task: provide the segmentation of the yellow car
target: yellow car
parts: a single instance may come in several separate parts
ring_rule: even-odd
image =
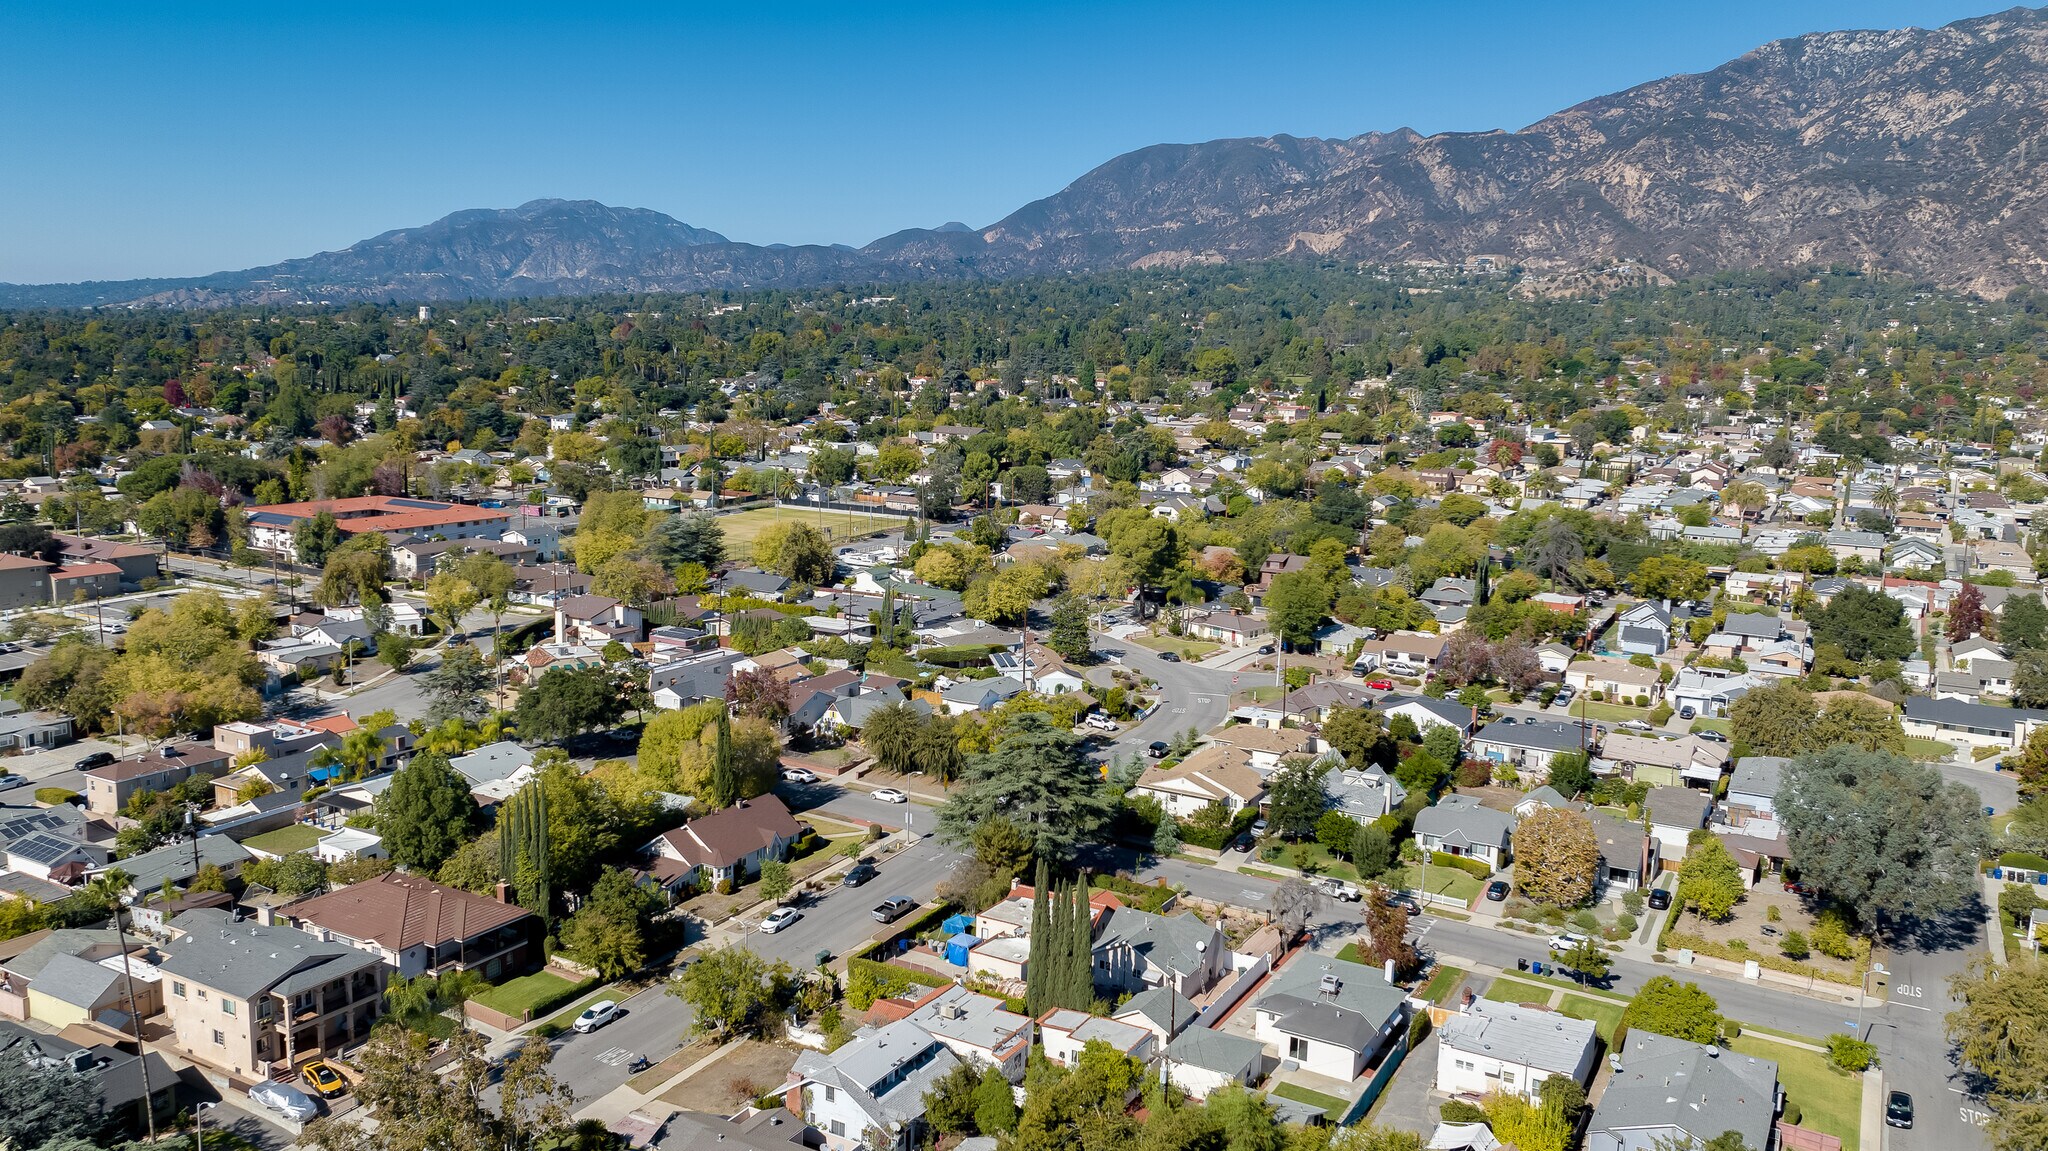
[[[349,1089],[346,1080],[330,1065],[322,1060],[315,1060],[302,1067],[301,1075],[306,1084],[323,1098],[335,1098],[345,1093]]]

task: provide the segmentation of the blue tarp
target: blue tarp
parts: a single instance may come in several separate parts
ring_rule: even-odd
[[[970,934],[961,933],[954,936],[948,942],[946,953],[947,960],[950,964],[963,967],[967,965],[969,952],[981,940]]]
[[[974,917],[967,914],[956,914],[945,919],[942,924],[942,930],[949,935],[965,934],[971,931],[974,925]]]

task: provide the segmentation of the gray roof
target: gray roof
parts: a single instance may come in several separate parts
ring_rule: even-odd
[[[1417,814],[1414,823],[1416,833],[1434,836],[1442,843],[1463,846],[1483,845],[1503,850],[1510,844],[1515,818],[1512,814],[1488,809],[1469,796],[1450,795]]]
[[[1201,1027],[1190,1027],[1172,1040],[1167,1047],[1168,1056],[1177,1063],[1234,1077],[1243,1076],[1258,1068],[1264,1057],[1264,1045],[1259,1040]]]
[[[70,954],[54,955],[31,983],[32,988],[65,1003],[90,1010],[101,1005],[107,992],[121,976],[117,970]]]
[[[83,1073],[91,1079],[109,1113],[117,1112],[140,1101],[144,1096],[141,1059],[109,1044],[86,1047],[56,1035],[33,1031],[15,1022],[0,1020],[0,1057],[40,1059],[87,1066]],[[148,1053],[149,1082],[160,1097],[179,1078],[160,1055]]]
[[[1447,699],[1435,699],[1427,696],[1405,695],[1389,695],[1382,698],[1376,706],[1382,713],[1403,705],[1418,707],[1437,717],[1444,723],[1462,730],[1467,729],[1472,721],[1472,708]]]
[[[1216,928],[1193,915],[1163,916],[1132,908],[1111,908],[1103,911],[1098,920],[1094,950],[1098,952],[1114,946],[1126,946],[1156,967],[1187,973],[1202,965],[1205,947],[1215,944],[1219,933]]]
[[[1309,956],[1288,965],[1270,979],[1256,1004],[1256,1010],[1277,1016],[1276,1025],[1281,1032],[1330,1042],[1354,1051],[1370,1051],[1380,1030],[1403,1010],[1407,992],[1386,983],[1382,972],[1365,965],[1342,960]],[[1338,982],[1334,994],[1324,994],[1320,987],[1324,976],[1334,976]]]
[[[1509,723],[1496,720],[1479,731],[1474,738],[1478,741],[1553,753],[1577,751],[1593,743],[1594,731],[1577,721],[1567,722],[1550,721],[1545,722]]]
[[[166,845],[143,854],[119,860],[118,868],[130,876],[129,889],[136,892],[150,891],[159,888],[165,879],[181,886],[196,876],[193,844],[188,840]],[[212,864],[227,870],[253,858],[252,854],[239,843],[224,835],[203,835],[198,841],[199,865]]]
[[[215,909],[198,909],[181,914],[177,924],[187,932],[159,967],[169,975],[186,978],[224,994],[247,999],[271,992],[289,995],[382,963],[380,956],[347,945],[323,941],[290,927],[267,927],[251,922],[233,922],[227,914]]]
[[[938,1079],[960,1065],[960,1058],[926,1030],[909,1020],[900,1020],[877,1029],[863,1029],[853,1041],[831,1053],[802,1052],[792,1068],[802,1077],[846,1091],[871,1117],[901,1124],[923,1115],[925,1094]]]
[[[1621,1070],[1612,1076],[1588,1128],[1592,1133],[1682,1130],[1700,1141],[1733,1129],[1749,1147],[1768,1146],[1776,1110],[1777,1062],[1739,1054],[1638,1029],[1630,1031],[1620,1059]]]
[[[1439,1029],[1442,1044],[1451,1049],[1494,1057],[1572,1076],[1595,1043],[1596,1029],[1592,1022],[1570,1018],[1560,1013],[1479,999],[1460,1013],[1450,1017]]]
[[[1775,797],[1779,787],[1783,770],[1793,762],[1789,758],[1766,756],[1751,756],[1736,760],[1728,788],[1730,794],[1739,793]]]
[[[1776,639],[1783,632],[1783,623],[1776,614],[1731,612],[1726,615],[1721,631],[1727,634],[1758,639]]]
[[[1904,718],[1943,726],[1969,728],[2011,736],[2020,719],[2048,719],[2048,710],[2012,708],[1911,695],[1904,702]]]
[[[1653,787],[1646,798],[1645,809],[1651,823],[1692,829],[1703,828],[1713,801],[1710,793],[1690,788],[1674,786]]]
[[[531,765],[534,760],[534,753],[512,741],[500,741],[450,759],[449,765],[473,784],[479,785],[497,781],[508,777],[520,768]]]
[[[55,929],[3,965],[8,972],[31,981],[57,956],[74,956],[103,946],[110,953],[121,949],[121,941],[110,925],[104,928],[82,929]]]
[[[1196,1018],[1199,1009],[1188,999],[1164,985],[1152,987],[1133,996],[1114,1012],[1112,1019],[1136,1012],[1170,1036],[1185,1028]]]

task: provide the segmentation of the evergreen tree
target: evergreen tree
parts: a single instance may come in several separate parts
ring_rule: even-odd
[[[1065,1006],[1082,1011],[1089,1011],[1094,1005],[1092,966],[1092,927],[1087,885],[1084,878],[1077,875],[1069,885],[1067,925],[1061,940],[1065,948],[1063,969]]]
[[[551,918],[552,896],[549,859],[550,846],[545,792],[537,780],[523,787],[505,802],[500,819],[500,876],[513,883],[518,902],[546,919]]]
[[[705,798],[706,803],[715,810],[730,806],[745,796],[743,783],[734,764],[730,740],[730,710],[722,710],[718,719],[709,778],[708,794]]]
[[[1027,1003],[1029,1012],[1035,1019],[1052,1005],[1052,997],[1048,994],[1053,975],[1052,957],[1054,953],[1053,924],[1048,898],[1049,870],[1046,860],[1040,857],[1035,871],[1032,906],[1032,925],[1027,958]]]

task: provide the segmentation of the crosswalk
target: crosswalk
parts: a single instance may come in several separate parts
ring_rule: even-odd
[[[612,1047],[592,1057],[594,1061],[612,1067],[617,1067],[631,1060],[634,1056],[634,1051],[621,1047]]]

